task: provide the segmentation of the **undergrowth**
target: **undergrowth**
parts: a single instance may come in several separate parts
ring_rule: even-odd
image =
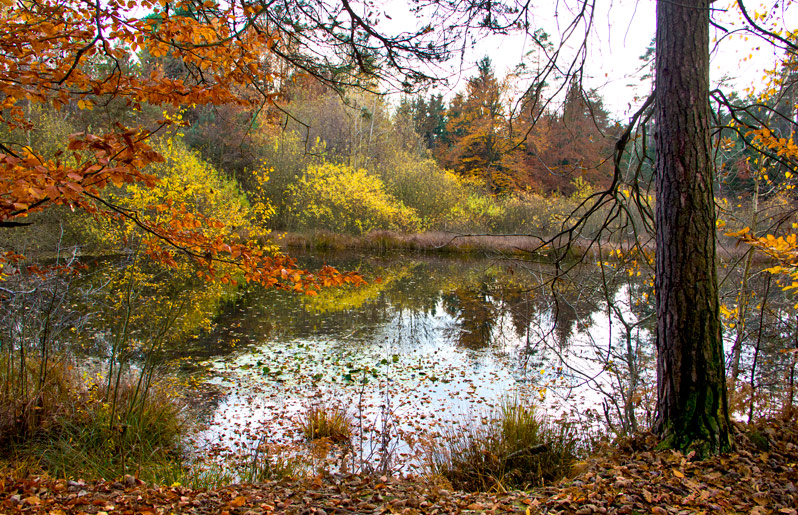
[[[543,421],[535,412],[534,408],[516,399],[506,401],[481,422],[467,422],[451,427],[443,437],[429,447],[427,457],[433,473],[448,480],[454,488],[469,491],[492,491],[517,488],[524,489],[549,484],[566,476],[569,472],[583,446],[575,426],[568,423],[556,423]]]
[[[182,476],[182,442],[186,428],[182,408],[170,385],[163,383],[152,389],[159,394],[137,395],[137,377],[126,377],[109,391],[101,379],[79,374],[75,366],[63,360],[48,369],[46,382],[36,397],[39,409],[29,410],[16,409],[16,414],[32,412],[37,414],[27,420],[13,419],[13,408],[4,410],[2,432],[3,454],[25,472],[34,473],[43,471],[56,478],[113,479],[129,474],[149,482],[166,483]],[[8,367],[0,381],[5,386],[12,385],[20,379],[8,376]],[[37,380],[34,373],[27,380]],[[33,365],[30,370],[39,370]]]

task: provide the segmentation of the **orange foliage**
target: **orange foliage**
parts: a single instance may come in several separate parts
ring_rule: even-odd
[[[45,0],[0,7],[0,122],[11,131],[34,130],[25,111],[33,104],[47,105],[53,109],[92,109],[99,103],[121,99],[132,112],[146,105],[172,106],[215,104],[256,105],[272,99],[267,89],[245,86],[272,83],[276,76],[262,69],[264,58],[280,39],[266,29],[254,30],[254,21],[265,12],[265,6],[217,5],[212,2],[177,4],[151,0],[111,0],[100,3],[81,0]],[[146,172],[147,165],[164,159],[148,144],[149,136],[174,121],[166,119],[152,129],[119,126],[104,134],[74,133],[53,158],[47,158],[34,148],[0,143],[0,228],[18,225],[28,214],[58,204],[112,218],[128,218],[146,233],[147,254],[161,263],[173,264],[179,252],[200,263],[202,276],[213,277],[219,262],[236,264],[246,280],[311,293],[320,287],[363,282],[358,275],[343,275],[328,266],[314,275],[297,269],[294,261],[286,256],[272,254],[253,241],[227,241],[207,230],[221,223],[174,205],[151,206],[170,216],[155,224],[102,198],[102,189],[134,182],[152,188],[158,179]],[[136,62],[142,55],[179,60],[188,72],[184,78],[171,77],[160,64],[146,68],[146,72],[136,72]],[[159,12],[146,18],[130,14],[149,11]]]

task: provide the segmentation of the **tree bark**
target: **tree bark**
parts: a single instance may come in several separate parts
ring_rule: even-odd
[[[663,438],[663,447],[695,451],[701,456],[728,451],[731,446],[719,309],[716,265],[714,201],[710,135],[709,92],[709,0],[686,2],[659,0],[657,4],[656,62],[656,150],[657,154],[656,177],[657,198],[656,205],[656,284],[658,402],[655,429]]]

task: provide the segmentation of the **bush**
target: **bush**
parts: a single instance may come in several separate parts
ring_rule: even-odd
[[[452,427],[441,441],[429,449],[428,456],[432,472],[447,479],[454,488],[470,491],[485,491],[504,488],[526,488],[544,485],[565,477],[576,460],[580,444],[575,428],[567,423],[553,424],[542,422],[531,407],[521,403],[516,399],[505,403],[482,423],[469,422],[462,427]]]
[[[519,233],[532,234],[542,237],[552,234],[553,224],[551,212],[553,203],[556,203],[556,197],[553,202],[536,194],[522,192],[502,199],[502,207],[501,216],[492,221],[492,229],[500,233]]]
[[[190,213],[214,220],[220,223],[208,224],[204,231],[208,237],[228,237],[233,233],[245,234],[252,229],[252,220],[255,215],[245,195],[235,180],[227,176],[202,159],[200,155],[187,148],[180,134],[153,142],[153,148],[163,156],[164,161],[150,165],[146,171],[158,179],[153,188],[137,183],[124,185],[111,191],[109,200],[120,207],[139,211],[142,219],[150,223],[167,223],[169,210],[164,206],[183,207]],[[87,220],[87,224],[83,229],[86,236],[91,237],[105,249],[117,243],[121,237],[127,238],[139,230],[137,224],[130,220],[115,222]]]
[[[414,209],[421,220],[422,229],[442,227],[450,220],[453,210],[467,198],[469,191],[453,172],[443,170],[431,158],[419,159],[418,156],[407,153],[403,153],[396,157],[395,162],[381,172],[381,176],[390,193],[406,205]]]
[[[12,443],[58,424],[59,420],[70,413],[74,397],[75,386],[79,380],[72,364],[60,363],[49,366],[43,379],[41,361],[36,357],[23,360],[4,352],[0,357],[0,443]]]
[[[300,230],[328,230],[340,233],[363,234],[377,228],[405,231],[417,231],[420,227],[420,221],[414,211],[387,193],[385,186],[379,178],[362,169],[355,169],[349,166],[326,163],[321,165],[310,165],[301,178],[289,188],[291,199],[290,210],[291,225]]]

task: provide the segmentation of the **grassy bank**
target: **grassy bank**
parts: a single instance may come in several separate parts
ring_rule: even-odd
[[[1,459],[7,467],[21,474],[46,473],[53,477],[70,479],[83,478],[120,478],[128,474],[154,483],[170,483],[183,475],[183,450],[187,424],[175,385],[163,379],[153,381],[145,392],[141,377],[135,374],[126,374],[117,381],[109,382],[101,373],[90,374],[71,360],[57,358],[44,368],[37,360],[27,360],[24,369],[4,358],[0,375],[0,439]]]
[[[278,232],[272,233],[275,242],[290,252],[291,248],[312,251],[366,250],[377,253],[383,253],[393,251],[407,251],[423,253],[457,254],[497,252],[513,255],[533,255],[544,256],[549,254],[549,247],[542,247],[543,241],[537,237],[522,235],[491,235],[487,234],[473,235],[440,231],[432,231],[420,233],[404,233],[380,230],[357,236],[321,231],[308,233]],[[589,242],[585,240],[580,240],[574,248],[580,247],[586,248]]]

